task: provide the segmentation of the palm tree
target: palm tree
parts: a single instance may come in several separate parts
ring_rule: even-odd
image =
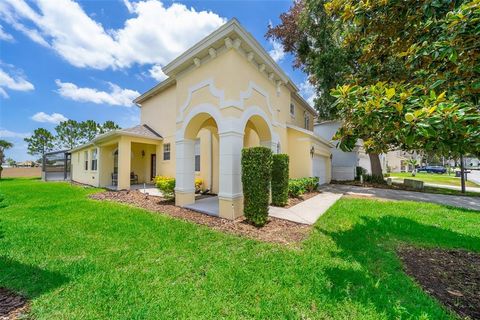
[[[3,169],[2,164],[4,161],[5,156],[4,153],[5,150],[13,147],[13,145],[12,143],[5,140],[0,139],[0,180]]]
[[[416,174],[416,167],[419,163],[417,159],[412,158],[410,159],[409,159],[405,162],[410,166],[412,166],[412,176],[415,176]]]

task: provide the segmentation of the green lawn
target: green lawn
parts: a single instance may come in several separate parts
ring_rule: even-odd
[[[405,178],[423,181],[427,183],[439,184],[453,186],[460,186],[460,178],[456,178],[453,174],[449,176],[448,174],[421,173],[417,173],[415,177],[412,177],[412,174],[409,172],[402,172],[400,173],[392,173],[390,174],[392,178],[398,178],[403,180]],[[480,187],[480,186],[470,181],[466,181],[466,186],[469,187]]]
[[[454,318],[434,300],[420,290],[404,273],[394,250],[400,243],[465,249],[480,252],[480,212],[457,209],[432,204],[404,202],[395,203],[358,199],[341,199],[317,223],[310,237],[298,248],[265,243],[214,231],[208,228],[120,204],[93,201],[87,198],[88,194],[97,191],[60,183],[46,183],[36,180],[7,180],[0,182],[2,197],[0,213],[0,285],[24,294],[31,299],[31,316],[37,319],[95,319],[238,318],[392,319],[396,318],[447,319]]]

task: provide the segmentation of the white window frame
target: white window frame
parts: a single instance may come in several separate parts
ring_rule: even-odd
[[[310,116],[308,112],[305,112],[304,119],[304,128],[308,130],[309,130]]]
[[[201,148],[200,139],[196,139],[195,142],[194,149],[195,167],[195,172],[200,172],[201,170]],[[198,158],[198,162],[197,161],[197,156]],[[198,164],[198,168],[197,169],[197,164]]]
[[[89,157],[88,153],[89,154],[88,150],[86,151],[84,151],[84,170],[87,171],[88,171],[89,165]]]
[[[167,143],[163,145],[163,160],[165,161],[169,161],[171,158],[171,147],[170,143]],[[167,156],[168,154],[168,158],[167,160]]]
[[[96,149],[92,149],[91,169],[93,171],[97,171],[98,167],[98,148],[94,148]]]

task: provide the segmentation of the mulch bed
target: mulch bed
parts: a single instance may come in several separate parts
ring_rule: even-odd
[[[27,305],[27,300],[23,297],[5,288],[0,288],[0,320],[6,320],[6,319],[10,320],[19,318],[26,311]]]
[[[302,195],[297,198],[289,198],[288,201],[287,206],[286,204],[285,208],[289,208],[294,206],[300,203],[317,195],[321,193],[322,192],[316,191],[312,191],[314,192],[309,192]]]
[[[461,250],[424,249],[409,247],[402,247],[398,251],[400,257],[403,262],[406,273],[413,277],[422,287],[426,291],[463,318],[480,319],[480,254]]]
[[[113,201],[128,204],[148,210],[168,215],[180,219],[211,227],[212,229],[243,236],[263,241],[283,244],[287,245],[292,244],[297,244],[306,238],[312,227],[280,219],[269,217],[269,222],[261,229],[247,223],[243,217],[233,220],[229,220],[200,213],[187,209],[175,206],[172,201],[166,201],[161,198],[146,195],[137,191],[106,191],[100,193],[92,194],[90,197],[97,200]]]

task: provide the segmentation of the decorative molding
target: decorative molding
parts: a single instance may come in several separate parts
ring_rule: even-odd
[[[228,123],[224,119],[218,107],[211,104],[205,103],[206,104],[201,104],[195,107],[188,113],[183,122],[181,129],[177,130],[176,135],[176,142],[181,141],[188,140],[185,137],[185,132],[188,125],[193,118],[198,115],[202,113],[208,114],[213,118],[217,125],[218,133],[226,131],[224,127],[228,127]]]
[[[233,45],[233,46],[235,49],[239,49],[241,44],[241,40],[238,38],[234,40]]]
[[[231,38],[227,37],[224,40],[226,48],[228,49],[232,48],[233,44]]]
[[[209,48],[209,54],[212,59],[216,57],[217,55],[216,50],[213,48]]]
[[[193,59],[194,64],[197,68],[200,67],[201,63],[201,62],[200,58],[196,57]]]
[[[263,73],[264,72],[266,68],[265,63],[264,65],[263,63],[259,65],[259,71]]]
[[[252,62],[254,57],[254,53],[253,52],[249,52],[247,55],[247,60],[250,62]]]

